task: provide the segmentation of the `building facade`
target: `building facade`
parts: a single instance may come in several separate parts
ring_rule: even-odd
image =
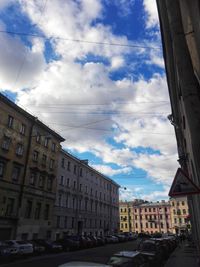
[[[54,238],[60,238],[66,235],[74,234],[95,235],[104,235],[110,233],[118,232],[119,222],[119,215],[118,211],[119,207],[119,185],[89,166],[87,160],[81,160],[64,151],[60,151],[59,166],[57,178],[57,190],[54,217]]]
[[[191,228],[190,224],[189,215],[189,209],[187,199],[187,197],[181,197],[177,198],[172,198],[170,199],[171,211],[172,230],[172,232],[176,234],[180,234],[182,232],[187,232]]]
[[[63,138],[40,121],[35,117],[31,115],[4,96],[0,93],[0,142],[1,146],[0,151],[0,195],[1,199],[0,204],[0,239],[8,239],[15,238],[19,240],[24,239],[43,238],[51,236],[52,221],[53,215],[52,213],[56,196],[56,181],[58,157],[60,150],[60,142],[65,140]]]
[[[200,52],[200,25],[199,21],[200,13],[200,2],[197,0],[192,1],[192,5],[188,0],[157,0],[158,9],[163,46],[163,50],[166,69],[167,79],[171,105],[172,109],[172,113],[169,118],[175,130],[176,135],[179,160],[181,167],[198,187],[200,187],[200,140],[199,136],[200,126]],[[200,194],[188,196],[188,201],[191,217],[193,237],[200,252],[200,247],[199,243],[200,237]]]
[[[179,233],[188,231],[189,228],[190,230],[189,214],[187,198],[179,198],[175,199],[171,199],[168,201],[148,202],[142,201],[120,202],[119,208],[120,218],[120,232],[130,232],[141,233],[143,232],[151,234],[159,232],[160,233]]]

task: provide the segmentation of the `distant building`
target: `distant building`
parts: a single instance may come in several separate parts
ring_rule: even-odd
[[[187,232],[190,228],[189,211],[187,200],[187,197],[179,197],[177,198],[172,198],[170,199],[171,211],[172,230],[172,232],[178,234],[182,232]]]
[[[8,239],[13,238],[22,239],[45,238],[51,237],[52,219],[52,215],[56,194],[56,185],[57,165],[60,148],[60,142],[65,141],[62,137],[44,124],[35,117],[31,115],[4,96],[0,94],[0,186],[0,239]]]
[[[115,182],[89,166],[87,161],[81,160],[62,150],[59,156],[59,165],[57,179],[57,186],[56,201],[54,213],[54,228],[55,238],[60,238],[66,235],[72,234],[99,235],[110,234],[118,231],[119,223],[119,215],[118,211],[119,207],[119,185],[115,183]]]

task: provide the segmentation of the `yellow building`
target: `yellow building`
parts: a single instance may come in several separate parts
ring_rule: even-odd
[[[187,197],[180,197],[176,198],[172,198],[170,199],[171,211],[172,230],[173,233],[179,233],[187,231],[187,229],[190,229],[190,223],[188,219],[189,217],[189,213],[188,206]]]
[[[120,223],[120,232],[134,232],[133,225],[133,202],[121,202],[119,203]]]

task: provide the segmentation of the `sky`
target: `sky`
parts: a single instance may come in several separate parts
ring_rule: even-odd
[[[141,198],[151,201],[155,201],[168,198],[168,192],[178,165],[178,158],[174,130],[167,117],[171,112],[162,53],[162,48],[156,4],[155,0],[0,0],[0,91],[32,114],[38,117],[46,124],[67,140],[62,144],[64,149],[81,159],[88,159],[91,166],[117,182],[121,186],[120,195],[121,200],[131,200],[135,198]]]

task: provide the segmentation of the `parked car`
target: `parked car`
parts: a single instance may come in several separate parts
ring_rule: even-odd
[[[169,257],[170,253],[170,248],[168,242],[163,238],[151,238],[151,240],[154,240],[159,246],[162,252],[163,258],[166,259]]]
[[[11,246],[6,243],[8,242],[0,241],[0,257],[3,258],[8,257],[12,258],[16,256],[17,254],[18,256],[18,248],[14,247],[11,247]]]
[[[114,267],[149,267],[148,259],[138,252],[134,251],[122,251],[113,255],[109,260],[107,264]]]
[[[97,239],[99,245],[105,245],[105,238],[101,236],[98,236]]]
[[[46,251],[49,252],[61,252],[63,249],[61,245],[56,242],[55,242],[48,240],[38,239],[33,241],[35,242],[35,243],[39,245],[44,246]]]
[[[125,242],[127,239],[125,235],[121,234],[117,234],[113,235],[116,236],[118,238],[119,242]]]
[[[33,240],[28,242],[31,243],[33,246],[33,253],[36,254],[41,254],[45,252],[45,247],[39,244],[38,244]]]
[[[97,238],[97,237],[90,235],[89,237],[91,241],[92,239],[93,245],[94,246],[98,246],[99,244]]]
[[[80,248],[80,243],[79,241],[74,239],[73,236],[68,236],[64,237],[64,238],[57,241],[57,243],[61,245],[62,246],[64,251],[69,251],[76,250]]]
[[[138,251],[145,257],[149,260],[150,266],[154,267],[158,266],[162,266],[161,265],[164,259],[163,258],[163,252],[161,248],[160,248],[158,243],[157,243],[153,240],[143,240],[145,241],[141,242],[138,248]]]
[[[119,241],[119,239],[115,236],[109,235],[105,237],[106,243],[118,243]]]
[[[33,245],[29,243],[26,241],[9,240],[5,241],[6,244],[7,245],[11,248],[16,249],[12,251],[17,251],[17,254],[22,256],[25,255],[29,255],[33,254]]]
[[[64,264],[57,266],[60,267],[111,267],[111,266],[101,263],[91,262],[75,261],[72,261],[68,262]]]
[[[72,236],[72,239],[79,242],[81,250],[82,249],[89,247],[89,244],[87,239],[83,236],[75,235],[77,236]]]

